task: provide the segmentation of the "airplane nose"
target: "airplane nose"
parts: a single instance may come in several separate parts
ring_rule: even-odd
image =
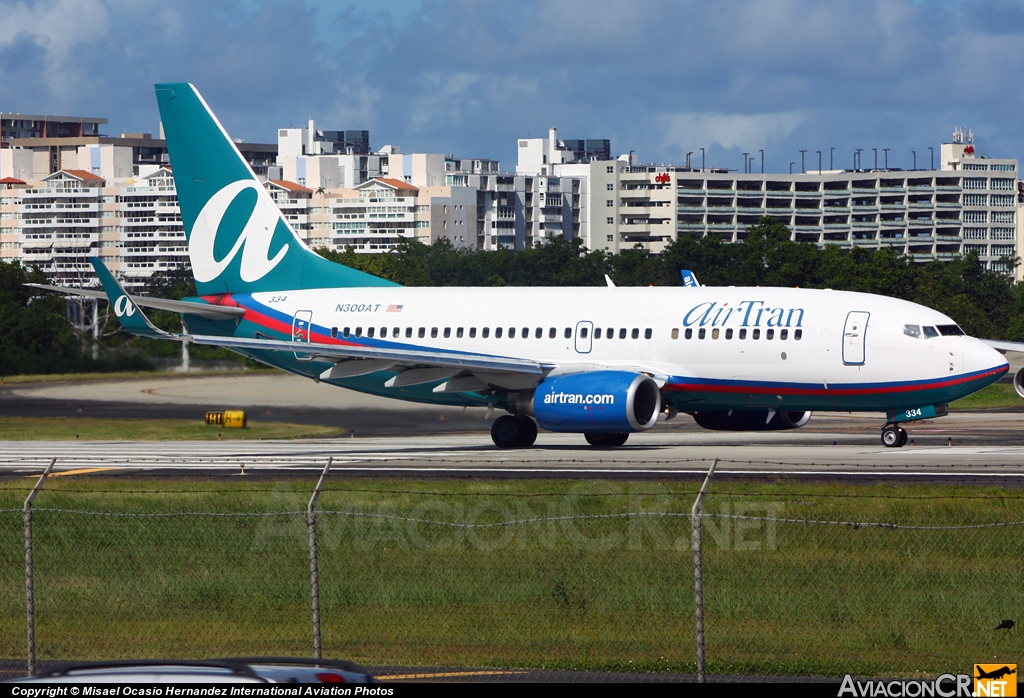
[[[963,372],[967,374],[1002,367],[1008,369],[1008,363],[1005,357],[997,351],[975,338],[968,338],[965,344],[963,352]]]

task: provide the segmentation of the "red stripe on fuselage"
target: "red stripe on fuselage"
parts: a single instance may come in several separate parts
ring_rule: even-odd
[[[291,325],[268,316],[238,302],[228,294],[218,296],[204,296],[203,299],[212,304],[236,307],[241,307],[246,311],[242,319],[246,320],[263,328],[279,332],[290,337],[292,333]],[[334,338],[320,333],[309,331],[308,335],[309,341],[324,344],[332,344],[344,346],[363,346],[357,343]]]

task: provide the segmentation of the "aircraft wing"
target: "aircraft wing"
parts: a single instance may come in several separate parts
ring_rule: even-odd
[[[336,362],[355,359],[380,359],[404,365],[422,365],[473,370],[523,373],[535,375],[540,375],[554,367],[533,360],[459,352],[378,348],[362,346],[325,344],[296,341],[197,335],[182,335],[180,339],[198,344],[221,346],[232,349],[239,349],[296,352],[308,355],[313,358]]]
[[[179,313],[190,314],[217,320],[240,317],[245,314],[245,309],[237,307],[222,306],[185,301],[138,296],[132,296],[131,299],[137,306],[154,308]],[[103,290],[28,283],[27,286],[44,290],[55,291],[69,294],[101,299],[107,299],[109,295]]]
[[[393,367],[404,373],[409,370],[420,371],[396,382],[394,387],[457,377],[476,371],[492,376],[504,385],[525,378],[533,385],[554,366],[527,359],[461,352],[424,349],[397,349],[338,343],[330,344],[277,339],[170,333],[155,327],[138,307],[142,301],[131,296],[97,258],[92,263],[117,317],[124,328],[139,336],[174,340],[241,350],[294,352],[310,358],[346,365],[334,375],[328,369],[321,378],[361,375],[360,371],[371,372]],[[185,312],[193,313],[194,303],[175,301],[175,307],[186,306]],[[245,314],[243,308],[230,308],[234,315]],[[199,306],[203,309],[230,309],[222,306]],[[482,388],[491,384],[487,381],[478,380]]]
[[[1024,342],[1013,342],[998,340],[993,340],[981,339],[980,341],[997,350],[1004,353],[1008,351],[1019,352],[1024,353]]]

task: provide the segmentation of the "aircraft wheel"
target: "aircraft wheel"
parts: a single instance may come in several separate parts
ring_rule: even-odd
[[[502,448],[512,448],[518,446],[521,436],[521,432],[519,422],[516,418],[510,415],[505,415],[498,418],[492,423],[491,430],[491,434],[492,440],[497,447]]]
[[[899,428],[899,439],[898,446],[901,447],[907,443],[908,439],[908,434],[906,430],[902,428]]]
[[[530,418],[526,416],[521,416],[517,418],[517,424],[519,431],[519,441],[517,445],[521,447],[530,447],[534,445],[538,434],[538,429],[536,423]]]
[[[621,446],[628,440],[629,433],[584,433],[585,438],[590,445],[597,447],[616,447]]]
[[[899,447],[903,445],[900,435],[900,429],[893,425],[887,425],[882,429],[881,439],[884,446],[889,447]]]

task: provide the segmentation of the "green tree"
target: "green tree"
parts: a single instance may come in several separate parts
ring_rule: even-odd
[[[73,331],[66,314],[64,298],[48,292],[43,292],[24,286],[25,283],[47,283],[46,277],[41,272],[25,269],[16,261],[9,263],[0,261],[0,358],[0,375],[28,374],[75,371],[87,368],[80,341]]]

